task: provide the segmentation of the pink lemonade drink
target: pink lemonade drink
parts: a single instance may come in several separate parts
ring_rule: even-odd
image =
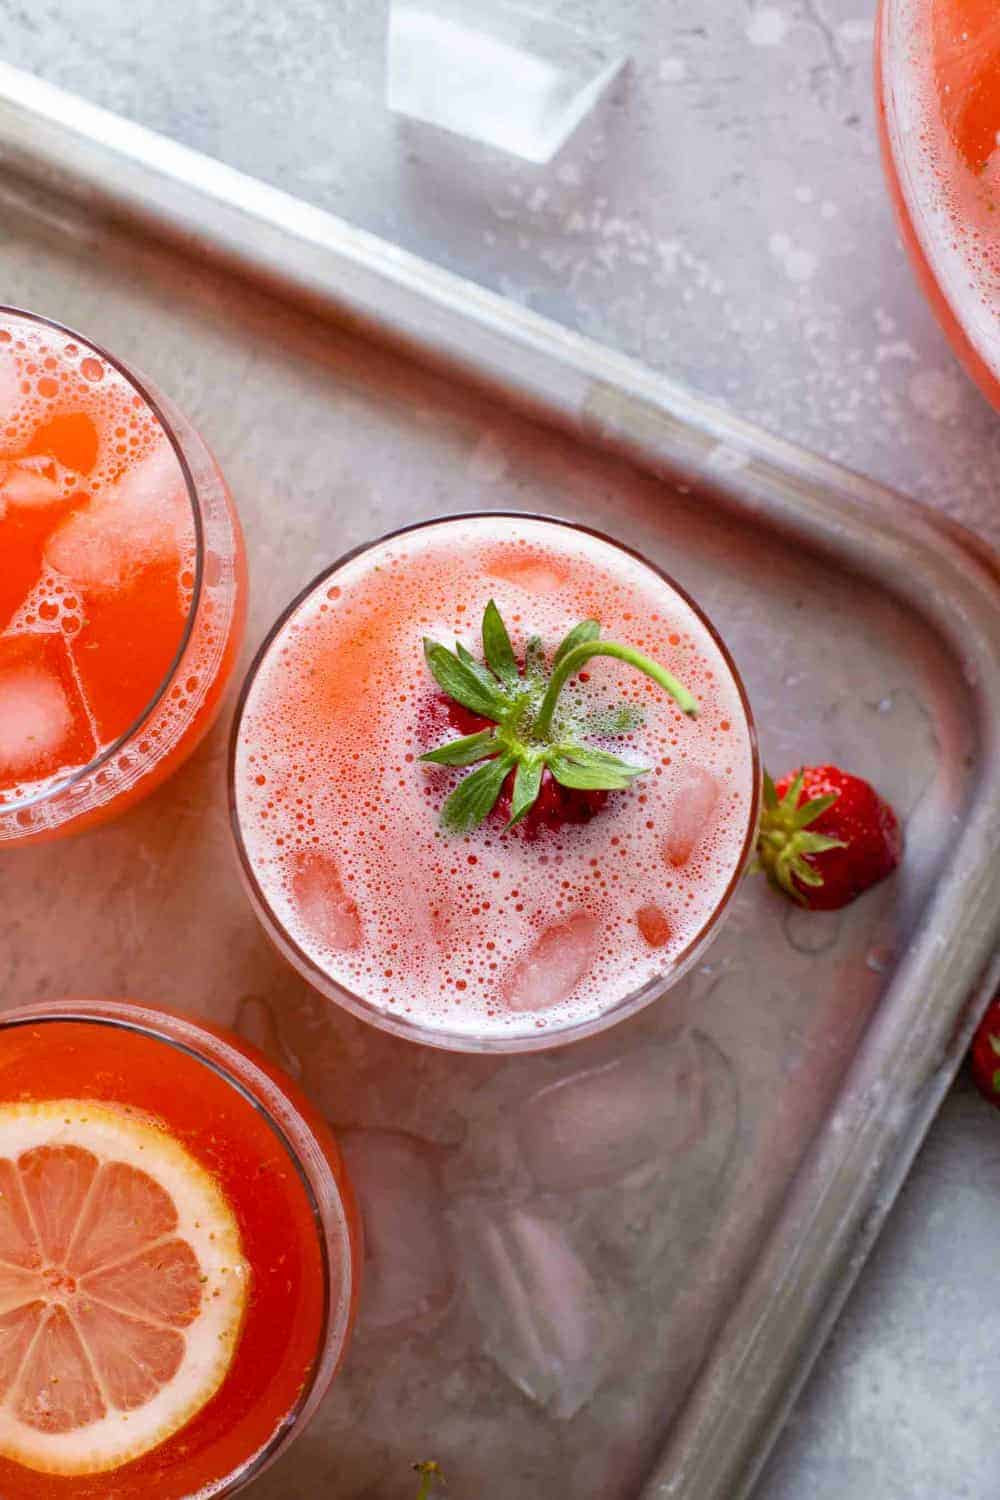
[[[749,706],[731,660],[707,620],[671,581],[628,549],[576,525],[520,515],[476,515],[432,522],[396,533],[341,560],[295,600],[262,647],[245,684],[232,736],[231,803],[237,842],[253,904],[276,945],[321,992],[381,1027],[431,1044],[465,1050],[516,1050],[552,1045],[602,1028],[656,998],[686,969],[713,933],[751,854],[758,815],[759,766]]]
[[[57,836],[105,819],[153,789],[192,750],[211,722],[241,638],[247,589],[239,525],[217,465],[190,424],[114,359],[67,329],[28,314],[0,307],[0,844]]]
[[[928,297],[953,346],[992,403],[1000,407],[1000,7],[995,0],[882,0],[879,19],[876,76],[884,159],[904,238]]]

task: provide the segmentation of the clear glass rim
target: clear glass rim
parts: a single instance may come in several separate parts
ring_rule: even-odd
[[[673,577],[632,547],[589,525],[542,513],[499,510],[465,512],[436,516],[397,528],[347,551],[315,576],[282,611],[256,651],[242,683],[233,716],[228,751],[227,781],[230,821],[242,876],[253,904],[270,935],[278,937],[292,964],[311,985],[359,1018],[391,1033],[438,1049],[470,1053],[507,1053],[545,1050],[599,1033],[645,1007],[671,987],[719,925],[745,872],[754,844],[760,811],[761,767],[756,727],[746,690],[729,650],[705,612]],[[258,673],[275,640],[304,601],[354,559],[394,539],[435,526],[481,519],[540,522],[591,536],[640,562],[681,598],[710,635],[734,681],[745,718],[750,743],[752,784],[747,827],[733,874],[707,922],[674,960],[669,973],[656,976],[597,1016],[540,1033],[482,1037],[430,1027],[386,1013],[336,981],[305,952],[278,919],[257,878],[242,835],[237,798],[236,765],[240,734],[247,702]]]
[[[320,1203],[294,1143],[264,1102],[256,1097],[243,1081],[214,1057],[204,1055],[193,1043],[171,1035],[164,1027],[174,1025],[199,1035],[205,1030],[195,1020],[126,1000],[99,1000],[77,999],[28,1005],[0,1014],[0,1029],[59,1023],[98,1025],[129,1031],[168,1046],[211,1070],[246,1101],[266,1123],[287,1155],[306,1196],[315,1226],[320,1252],[323,1283],[323,1316],[314,1364],[296,1400],[267,1444],[248,1456],[240,1468],[205,1486],[192,1500],[220,1500],[239,1491],[267,1469],[297,1434],[303,1415],[308,1413],[324,1366],[323,1352],[332,1338],[337,1340],[335,1365],[347,1347],[351,1320],[343,1318],[339,1329],[334,1318],[333,1280]],[[343,1303],[349,1308],[355,1292],[354,1264],[349,1255],[345,1262],[350,1280]],[[225,1038],[207,1031],[211,1043],[227,1052],[232,1050]],[[335,1193],[344,1215],[345,1242],[349,1242],[345,1206],[338,1186]],[[252,1059],[242,1058],[252,1068]]]
[[[49,329],[86,347],[120,374],[152,413],[173,451],[183,478],[192,516],[195,541],[195,562],[192,598],[177,647],[164,677],[153,696],[127,728],[86,765],[76,768],[65,776],[48,782],[30,796],[0,802],[0,818],[49,802],[99,771],[140,734],[164,699],[175,678],[193,634],[203,591],[205,560],[204,529],[196,484],[179,439],[158,400],[127,365],[88,337],[57,321],[23,308],[0,303],[0,318],[20,319]]]

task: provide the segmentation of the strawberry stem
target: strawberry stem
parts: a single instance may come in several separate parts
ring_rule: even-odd
[[[579,643],[566,652],[557,662],[534,724],[534,733],[538,738],[547,739],[551,732],[552,720],[559,696],[567,681],[593,657],[605,656],[624,661],[655,681],[675,700],[686,715],[696,718],[698,711],[697,701],[690,692],[659,664],[634,648],[613,642],[594,640]]]

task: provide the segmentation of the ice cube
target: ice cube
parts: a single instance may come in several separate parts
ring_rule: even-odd
[[[144,460],[129,469],[115,484],[68,517],[49,537],[44,556],[51,566],[83,588],[113,590],[143,568],[181,555],[184,535],[192,528],[186,488],[175,453],[164,437]]]
[[[363,939],[359,912],[356,904],[344,886],[337,864],[329,855],[316,850],[305,850],[297,853],[291,883],[293,898],[303,921],[315,940],[334,951],[343,951],[357,948]]]
[[[607,1063],[565,1077],[534,1094],[518,1109],[515,1127],[521,1156],[537,1188],[569,1192],[614,1181],[648,1161],[663,1161],[690,1148],[703,1134],[706,1122],[706,1087],[702,1057],[689,1029],[674,1036],[642,1045]]]
[[[442,1318],[453,1296],[455,1280],[450,1239],[438,1170],[432,1147],[402,1133],[377,1130],[347,1130],[338,1136],[358,1198],[365,1230],[365,1272],[360,1316],[361,1326],[376,1331],[418,1324],[425,1330]]]
[[[506,984],[505,993],[508,1006],[517,1011],[543,1010],[557,1005],[568,997],[589,969],[599,941],[600,926],[597,920],[586,912],[579,912],[562,922],[548,927],[533,943],[516,964]]]
[[[537,163],[548,162],[592,109],[625,63],[624,56],[605,52],[596,40],[560,22],[496,0],[391,0],[388,38],[387,101],[390,109]]]
[[[721,794],[721,788],[715,777],[702,767],[686,764],[676,773],[667,812],[667,832],[662,847],[664,861],[677,868],[686,864],[714,823],[714,816]]]
[[[651,903],[640,907],[636,914],[637,924],[644,939],[651,948],[658,949],[664,947],[670,941],[671,931],[669,919],[660,907]]]
[[[517,549],[504,549],[492,552],[486,560],[485,569],[488,575],[501,581],[513,584],[531,594],[546,595],[556,592],[563,586],[568,577],[568,567],[557,560],[527,555]]]
[[[41,779],[60,770],[87,764],[98,749],[73,673],[69,646],[61,633],[21,634],[0,637],[0,787]]]
[[[53,460],[43,457],[26,457],[0,465],[0,505],[7,504],[20,507],[42,507],[55,504],[63,498],[65,493],[59,467]]]
[[[558,1225],[533,1212],[470,1199],[459,1204],[455,1210],[456,1232],[466,1286],[483,1331],[483,1347],[512,1383],[558,1418],[568,1421],[590,1400],[608,1373],[611,1359],[614,1323],[606,1301],[590,1272]]]

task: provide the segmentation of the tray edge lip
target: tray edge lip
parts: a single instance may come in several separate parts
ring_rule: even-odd
[[[885,487],[751,426],[653,371],[295,198],[0,63],[0,168],[13,141],[13,169],[111,214],[158,233],[186,249],[212,250],[217,259],[275,289],[360,318],[391,341],[462,371],[468,379],[504,389],[509,399],[590,442],[623,450],[651,472],[684,467],[751,522],[767,511],[761,492],[779,476],[825,491],[808,506],[791,492],[770,503],[769,523],[799,534],[846,566],[857,562],[876,578],[876,559],[862,555],[873,541],[896,572],[885,588],[901,593],[963,663],[978,705],[989,716],[984,726],[988,766],[954,857],[1000,810],[1000,758],[994,753],[1000,707],[1000,588],[980,545],[969,547],[940,519]],[[941,1097],[961,1060],[929,1044],[923,1061],[936,1098]],[[984,959],[1000,923],[1000,896],[981,912],[975,952]],[[255,254],[241,253],[234,232],[249,220],[263,225],[272,239]],[[958,616],[978,634],[976,651],[967,656],[955,620],[930,604],[959,605]],[[688,1491],[661,1488],[673,1445],[670,1440],[643,1493],[686,1495]],[[295,275],[275,265],[275,247],[290,241],[299,245],[301,265]],[[705,1368],[685,1400],[675,1432],[710,1375],[718,1351],[714,1344]],[[455,345],[455,332],[472,323],[483,345],[473,357]],[[384,313],[365,281],[390,291],[401,306]],[[757,1447],[760,1461],[775,1433],[762,1424]],[[739,1318],[740,1296],[722,1324],[721,1339]],[[223,219],[207,234],[202,217],[215,206]],[[616,412],[592,398],[610,391],[618,397]],[[914,1151],[932,1117],[929,1113],[907,1144]],[[423,337],[414,335],[414,313],[426,317]],[[705,439],[686,452],[677,435]],[[554,371],[569,379],[569,389],[555,390]],[[120,182],[109,190],[107,169],[118,167]],[[518,380],[510,365],[523,359],[529,367]],[[862,509],[867,536],[857,535]],[[897,974],[886,995],[903,985]],[[69,181],[67,158],[79,176]]]

